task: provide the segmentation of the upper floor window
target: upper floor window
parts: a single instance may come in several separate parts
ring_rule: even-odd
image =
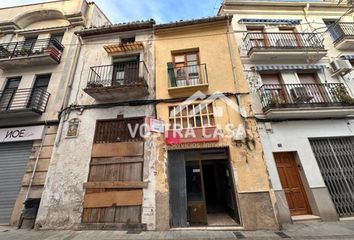
[[[121,39],[121,43],[123,44],[136,42],[135,41],[135,36],[132,37],[124,38]]]
[[[55,39],[56,40],[60,43],[61,43],[64,35],[64,33],[54,33],[56,34],[51,34],[51,39]]]
[[[37,75],[36,78],[33,88],[40,88],[44,90],[47,90],[51,76],[51,74],[45,74],[43,75]]]
[[[19,86],[21,79],[21,77],[11,77],[13,78],[8,78],[4,89],[2,93],[1,92],[0,103],[0,111],[5,111],[9,109],[12,104],[14,100],[14,97]]]
[[[249,37],[250,44],[254,47],[263,47],[267,46],[267,39],[266,32],[264,26],[247,26],[247,29]]]
[[[205,127],[215,126],[215,122],[212,103],[207,104],[192,104],[185,106],[177,105],[179,106],[169,106],[169,119],[170,129],[190,128]]]
[[[335,41],[342,37],[344,33],[340,26],[338,24],[338,20],[334,19],[326,19],[324,20],[323,20],[333,40],[334,41]]]
[[[38,36],[32,36],[30,37],[26,37],[23,43],[22,50],[31,51],[32,51],[35,46]]]
[[[199,64],[200,66],[199,57],[199,51],[197,50],[190,50],[192,51],[176,52],[172,52],[173,64],[177,86],[197,85],[201,83],[200,74],[200,69]]]

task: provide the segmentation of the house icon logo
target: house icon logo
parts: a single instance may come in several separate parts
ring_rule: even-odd
[[[241,108],[240,108],[236,102],[232,100],[224,94],[220,92],[215,92],[211,95],[208,98],[206,94],[205,94],[200,91],[198,91],[181,103],[179,105],[180,107],[171,111],[170,116],[174,117],[178,116],[181,112],[188,108],[189,105],[194,104],[199,101],[199,107],[194,109],[187,113],[190,115],[194,115],[197,114],[209,105],[219,99],[220,100],[225,103],[228,107],[235,111],[240,113],[242,117],[247,117],[247,115],[245,111]],[[222,117],[224,113],[223,114],[223,109],[220,107],[213,106],[214,110],[214,116],[218,117]]]

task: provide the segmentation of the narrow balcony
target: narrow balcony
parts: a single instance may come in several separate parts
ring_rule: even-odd
[[[30,41],[13,42],[9,43],[0,44],[0,68],[5,70],[11,68],[19,68],[27,66],[31,66],[51,64],[59,64],[64,48],[64,46],[54,38],[50,38],[48,39],[41,39]]]
[[[170,94],[179,93],[194,92],[198,90],[208,90],[208,80],[207,69],[206,64],[193,65],[189,66],[179,67],[174,67],[171,62],[168,65],[168,71],[169,85],[168,90]]]
[[[30,89],[8,89],[0,92],[0,118],[16,117],[25,116],[36,116],[40,115],[45,111],[50,94],[42,88],[32,88]]]
[[[259,94],[264,114],[267,119],[285,119],[308,118],[319,118],[344,117],[353,114],[354,106],[354,100],[349,94],[344,84],[338,83],[325,83],[321,84],[266,84],[259,88]]]
[[[337,49],[341,50],[345,50],[354,49],[354,22],[350,22],[352,23],[338,23],[337,27],[331,28],[329,30],[334,40],[334,44]]]
[[[292,61],[305,61],[309,59],[312,61],[317,61],[324,57],[327,53],[324,44],[324,40],[319,34],[311,33],[264,33],[260,32],[254,33],[251,32],[246,34],[244,41],[247,52],[247,54],[251,61],[265,61],[282,62],[291,60]]]
[[[111,65],[107,65],[91,67],[90,70],[88,83],[84,91],[89,95],[97,100],[104,101],[117,100],[130,99],[144,96],[148,95],[148,87],[147,82],[149,73],[144,61],[139,62],[135,62],[119,63]]]

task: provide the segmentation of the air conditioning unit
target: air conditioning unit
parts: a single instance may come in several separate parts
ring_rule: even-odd
[[[334,75],[336,75],[342,73],[347,73],[353,70],[353,66],[351,64],[349,60],[342,60],[338,59],[331,62],[330,65],[333,71]]]
[[[291,89],[291,94],[293,98],[294,101],[298,103],[308,102],[313,99],[313,97],[308,89],[309,88],[303,87],[295,87]]]

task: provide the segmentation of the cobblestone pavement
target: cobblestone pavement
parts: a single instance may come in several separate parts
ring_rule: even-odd
[[[316,222],[300,223],[285,225],[281,231],[203,231],[181,230],[162,232],[153,231],[143,232],[109,231],[70,231],[66,230],[56,231],[38,231],[22,229],[18,230],[14,228],[0,226],[0,240],[87,240],[119,240],[123,239],[142,240],[181,240],[202,240],[206,239],[221,240],[250,239],[292,239],[354,239],[354,221],[343,221],[339,222]]]

